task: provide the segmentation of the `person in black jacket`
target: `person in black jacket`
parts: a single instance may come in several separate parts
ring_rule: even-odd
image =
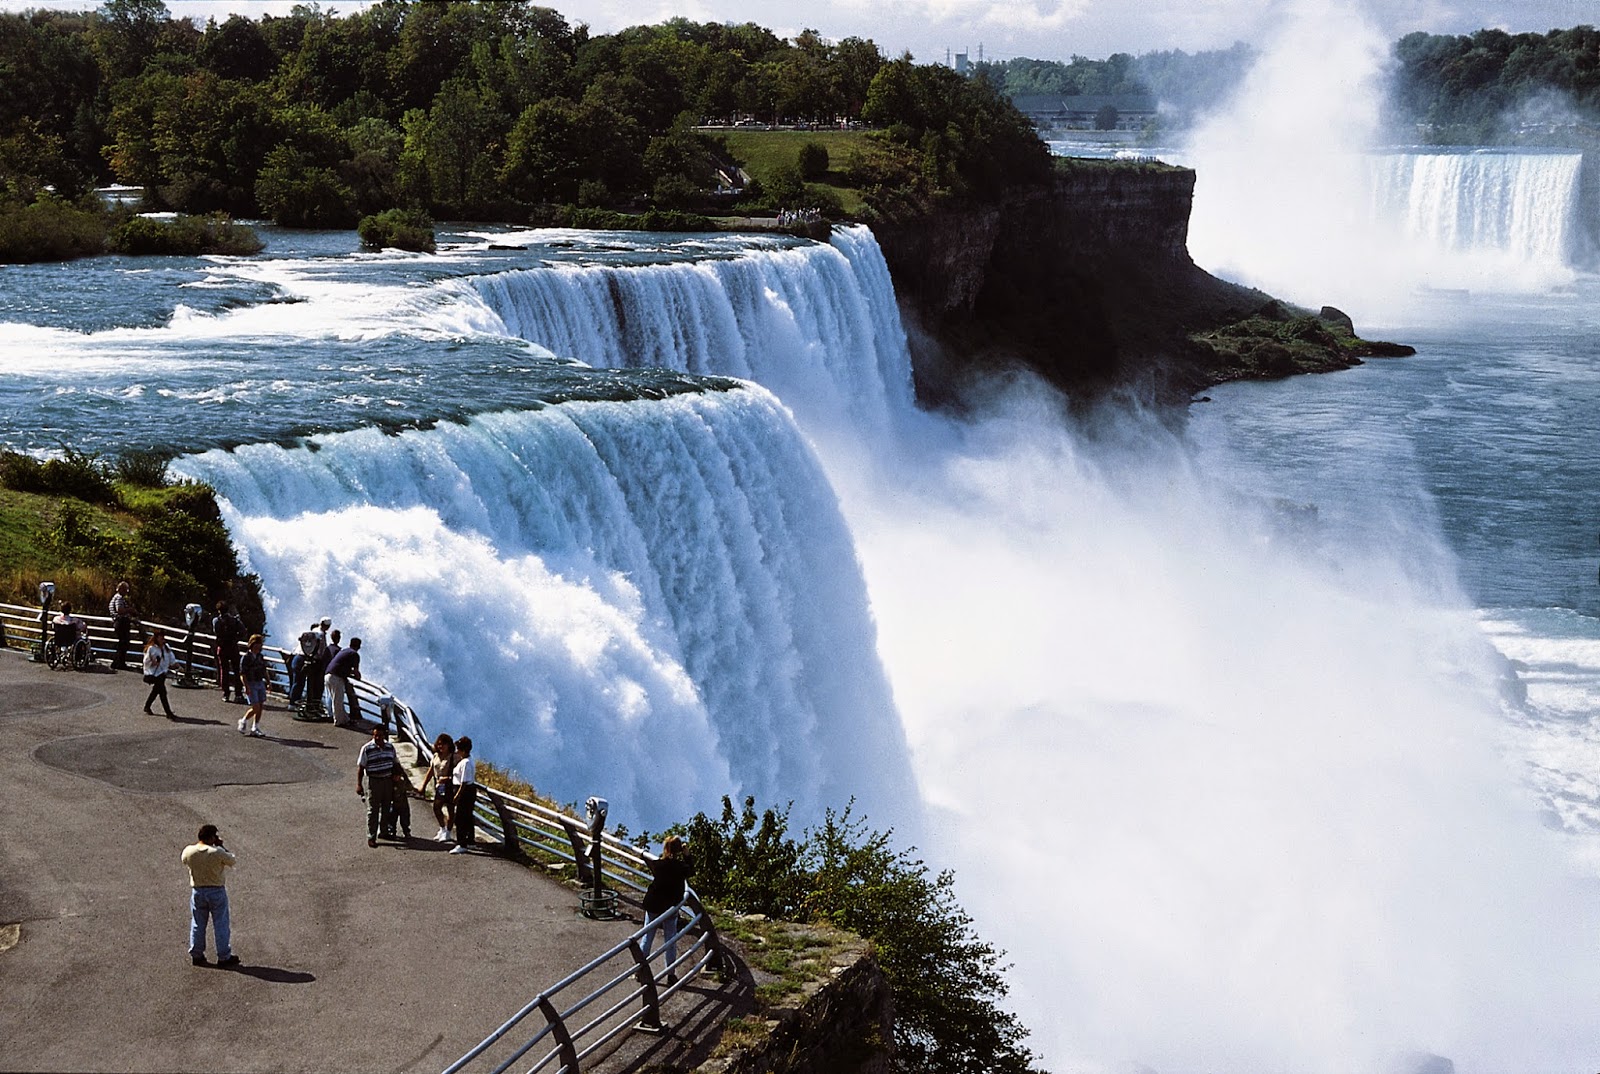
[[[653,878],[646,891],[642,905],[647,922],[662,915],[666,915],[655,927],[646,932],[642,940],[642,951],[647,959],[656,933],[659,929],[664,934],[668,985],[675,984],[678,978],[671,967],[677,960],[678,913],[676,909],[684,900],[687,880],[693,873],[693,866],[681,838],[673,834],[663,842],[663,855],[659,858],[645,857]]]

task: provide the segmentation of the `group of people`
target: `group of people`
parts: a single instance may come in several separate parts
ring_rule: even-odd
[[[380,834],[387,839],[411,837],[409,798],[425,796],[429,784],[433,783],[433,812],[438,825],[435,841],[451,841],[453,828],[455,844],[450,853],[467,853],[476,843],[475,807],[478,791],[471,739],[465,735],[453,740],[447,733],[436,736],[432,756],[420,786],[414,786],[389,739],[387,727],[382,725],[373,728],[371,741],[363,745],[357,760],[356,790],[367,802],[368,845],[375,848]],[[397,825],[403,836],[396,835]]]
[[[331,628],[331,618],[323,617],[298,636],[298,652],[284,654],[290,675],[289,699],[292,706],[313,710],[323,710],[324,700],[336,726],[351,726],[360,720],[359,700],[351,682],[361,680],[360,665],[361,638],[352,638],[348,646],[343,645],[341,630]]]
[[[783,227],[817,223],[822,221],[823,217],[819,208],[803,208],[801,209],[780,209],[777,214],[777,220],[778,226]]]

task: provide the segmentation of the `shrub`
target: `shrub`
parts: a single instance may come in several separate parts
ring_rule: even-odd
[[[165,488],[168,483],[167,468],[169,459],[163,453],[144,451],[131,451],[119,456],[112,465],[112,474],[116,480],[139,488]]]
[[[252,228],[234,222],[224,213],[201,216],[181,215],[169,221],[143,216],[130,217],[113,229],[108,245],[113,252],[133,256],[157,255],[178,256],[196,256],[202,254],[250,255],[260,251],[264,245]]]
[[[782,918],[823,920],[871,940],[894,993],[896,1048],[894,1070],[958,1074],[974,1071],[1033,1074],[1033,1057],[1022,1044],[1027,1031],[1014,1016],[997,1006],[1006,993],[1000,952],[974,934],[971,919],[955,901],[950,871],[930,875],[925,863],[890,847],[891,832],[872,832],[852,808],[827,812],[822,826],[795,839],[787,835],[788,810],[756,812],[753,798],[746,798],[739,813],[724,796],[720,821],[701,814],[673,831],[689,840],[696,859],[696,887],[700,894],[739,912]]]
[[[394,208],[362,219],[357,227],[363,246],[373,249],[392,248],[417,252],[434,252],[436,244],[432,221],[423,211]]]
[[[798,166],[803,178],[809,181],[819,180],[825,176],[831,166],[827,147],[815,142],[807,142],[800,148],[798,156]]]
[[[117,503],[117,494],[106,469],[96,456],[64,447],[62,456],[42,461],[16,452],[0,452],[0,485],[18,491],[44,493],[96,503]]]
[[[29,204],[12,203],[0,206],[0,263],[25,263],[66,260],[99,254],[104,250],[108,222],[103,211],[82,205],[75,205],[46,192]]]

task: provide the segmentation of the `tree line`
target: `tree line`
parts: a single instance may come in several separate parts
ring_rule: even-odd
[[[93,11],[0,13],[0,204],[29,204],[42,193],[68,200],[109,181],[143,187],[149,208],[267,218],[284,225],[349,227],[361,217],[397,207],[455,219],[527,220],[531,207],[553,205],[676,208],[704,205],[734,163],[698,125],[746,120],[824,126],[863,123],[884,129],[872,150],[853,162],[871,206],[925,205],[950,197],[983,197],[1048,174],[1048,155],[1026,122],[991,82],[884,56],[873,41],[852,37],[833,43],[809,29],[789,41],[762,27],[673,20],[596,36],[552,9],[525,2],[385,0],[343,17],[314,4],[296,6],[288,16],[196,21],[173,17],[161,0],[109,0]]]
[[[1496,143],[1555,127],[1600,124],[1600,29],[1586,25],[1540,33],[1512,33],[1490,28],[1467,35],[1408,34],[1394,46],[1396,69],[1391,101],[1394,121],[1433,143]]]

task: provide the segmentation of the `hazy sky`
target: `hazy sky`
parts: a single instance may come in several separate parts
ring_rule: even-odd
[[[754,21],[787,36],[811,26],[831,40],[853,35],[873,38],[887,54],[909,49],[921,62],[943,60],[948,49],[1002,59],[1021,55],[1062,60],[1076,53],[1098,59],[1116,51],[1137,52],[1173,48],[1192,51],[1256,39],[1301,0],[800,0],[555,0],[549,5],[600,33],[680,15],[703,21]],[[1457,33],[1488,26],[1520,31],[1600,23],[1600,0],[1350,0],[1348,6],[1364,7],[1382,32],[1393,38],[1415,29]],[[287,13],[293,0],[167,0],[173,14],[204,17],[237,12],[252,16]],[[92,0],[0,0],[0,8],[61,7],[76,9],[97,6]],[[359,0],[324,3],[324,8],[344,13],[367,6]]]

